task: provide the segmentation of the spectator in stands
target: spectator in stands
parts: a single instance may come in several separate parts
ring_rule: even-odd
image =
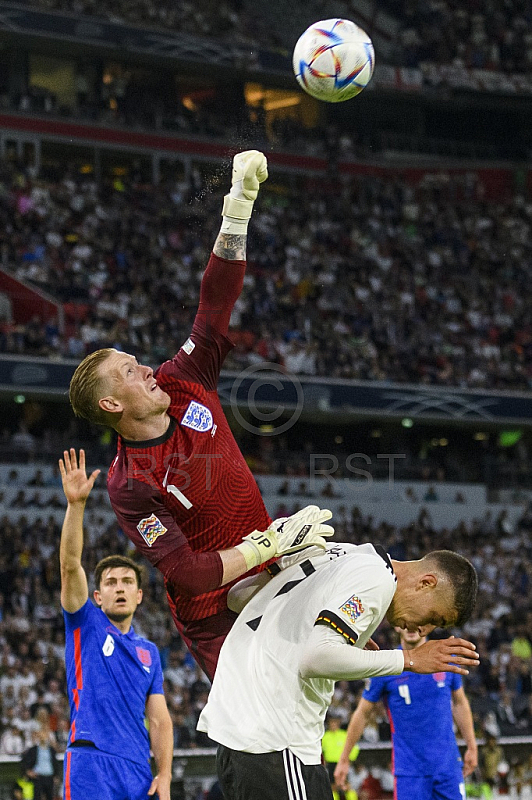
[[[50,736],[50,731],[45,728],[41,728],[34,735],[34,745],[23,753],[21,763],[22,772],[34,784],[34,800],[54,800],[54,779],[60,775],[60,765],[56,757],[56,746],[55,737]]]
[[[24,752],[24,738],[22,732],[13,724],[8,724],[0,737],[0,755],[19,756]]]
[[[34,475],[28,480],[27,485],[28,486],[42,487],[45,486],[45,483],[42,469],[36,469]]]
[[[26,508],[29,503],[26,496],[24,489],[20,489],[15,496],[11,502],[10,505],[11,508]]]
[[[20,423],[18,429],[11,438],[11,445],[22,453],[29,457],[33,456],[35,451],[36,443],[35,437],[30,432],[24,423]]]
[[[435,486],[430,485],[427,490],[423,497],[423,502],[431,502],[438,501],[439,497],[434,487]]]
[[[487,732],[485,744],[480,748],[479,755],[483,778],[489,786],[493,788],[497,782],[499,764],[505,760],[504,752],[502,748],[497,742],[497,738],[494,734]]]

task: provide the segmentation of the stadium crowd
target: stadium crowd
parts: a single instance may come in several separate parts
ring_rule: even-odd
[[[424,3],[417,0],[388,0],[384,4],[401,22],[396,58],[402,66],[418,66],[424,62],[430,62],[512,73],[530,74],[532,70],[532,48],[529,34],[530,24],[530,9],[527,3],[520,0],[505,2],[482,0],[466,7],[451,0]]]
[[[532,577],[532,510],[528,508],[513,530],[502,535],[496,521],[487,516],[470,526],[463,524],[452,530],[432,530],[429,514],[421,514],[417,522],[401,530],[387,523],[376,524],[356,507],[335,515],[336,541],[367,542],[381,542],[394,559],[415,559],[431,549],[449,547],[470,557],[480,575],[480,595],[475,616],[462,632],[475,642],[481,656],[481,667],[464,679],[479,736],[532,734],[532,606],[530,601]],[[58,561],[59,524],[46,514],[32,523],[15,507],[5,510],[1,521],[3,545],[0,554],[0,755],[20,755],[33,745],[37,731],[47,731],[49,740],[59,752],[65,749],[69,727],[65,684],[63,619],[60,611]],[[167,697],[174,724],[175,748],[210,746],[209,740],[194,730],[197,718],[207,698],[209,683],[186,651],[175,630],[166,608],[164,589],[158,573],[146,564],[145,600],[136,613],[135,630],[150,637],[159,646],[165,675]],[[99,559],[112,552],[130,554],[130,541],[101,513],[98,499],[87,508],[85,562],[89,574]],[[362,682],[339,682],[333,702],[332,713],[346,723],[362,689]],[[22,491],[32,492],[41,485],[56,486],[59,476],[37,468]],[[384,715],[377,715],[365,736],[367,742],[390,737]],[[293,497],[281,498],[278,513],[294,511],[309,500]],[[393,646],[392,632],[384,625],[376,635],[381,647]]]
[[[444,172],[427,175],[416,187],[401,177],[332,177],[327,181],[302,180],[281,193],[266,190],[251,224],[248,275],[231,319],[236,345],[225,366],[236,370],[265,361],[280,363],[288,373],[334,377],[506,389],[529,389],[532,384],[532,321],[528,270],[532,207],[519,192],[489,202],[477,173],[453,176]],[[0,165],[0,263],[18,277],[46,290],[65,304],[67,330],[60,332],[57,322],[36,317],[25,324],[10,323],[8,308],[0,331],[0,352],[79,358],[97,348],[110,345],[136,354],[140,360],[159,364],[187,337],[197,302],[199,283],[219,221],[218,174],[204,175],[194,168],[190,180],[162,182],[159,186],[148,185],[134,168],[130,178],[117,177],[100,185],[68,168],[58,182],[41,181],[28,170],[5,162]]]
[[[482,0],[467,8],[452,0],[425,3],[418,0],[389,0],[381,6],[398,22],[397,43],[393,49],[393,61],[401,66],[418,66],[425,61],[507,72],[530,74],[532,67],[532,48],[528,33],[531,21],[529,5],[522,0],[496,1]],[[46,9],[106,18],[111,21],[140,25],[149,25],[195,36],[204,36],[264,48],[280,49],[290,52],[298,36],[311,22],[333,16],[350,18],[353,12],[350,2],[290,5],[290,25],[272,25],[266,2],[250,4],[240,0],[229,0],[216,4],[206,0],[200,3],[141,0],[135,2],[97,3],[93,0],[78,0],[73,4],[67,0],[33,0],[30,4]],[[379,27],[379,12],[375,10],[372,16],[364,21],[370,34]]]

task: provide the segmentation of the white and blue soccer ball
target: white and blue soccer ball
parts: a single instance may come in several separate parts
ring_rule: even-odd
[[[328,102],[342,102],[359,94],[367,85],[373,74],[375,60],[373,44],[368,34],[353,22],[345,19],[333,18],[314,23],[301,36],[296,43],[293,54],[293,68],[297,81],[308,94],[317,99]]]

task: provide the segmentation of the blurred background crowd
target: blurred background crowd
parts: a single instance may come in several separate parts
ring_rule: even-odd
[[[519,190],[508,197],[486,200],[480,177],[474,173],[456,176],[440,173],[412,186],[402,178],[346,177],[313,186],[311,178],[282,195],[266,190],[261,198],[261,213],[252,218],[249,247],[249,266],[242,295],[237,302],[231,320],[236,348],[226,361],[226,369],[239,369],[263,361],[274,362],[292,374],[502,389],[530,389],[532,382],[532,307],[529,275],[532,205]],[[67,172],[56,184],[30,177],[27,170],[5,162],[0,167],[0,261],[20,279],[39,287],[66,304],[67,324],[62,332],[56,320],[36,317],[22,325],[14,324],[6,297],[0,319],[0,351],[17,354],[78,358],[98,348],[110,346],[126,350],[154,366],[172,355],[188,334],[195,311],[201,277],[219,226],[219,192],[220,175],[214,175],[210,187],[197,171],[190,180],[152,186],[135,176],[101,184]]]
[[[467,8],[452,0],[425,2],[418,0],[387,0],[383,3],[368,3],[363,6],[368,26],[377,26],[388,17],[393,22],[394,34],[393,61],[402,66],[417,66],[427,60],[442,64],[458,64],[470,67],[529,73],[532,67],[532,44],[529,33],[531,20],[529,5],[523,0],[480,0]],[[142,26],[148,25],[182,33],[248,44],[254,47],[290,50],[294,43],[294,32],[300,32],[317,20],[336,16],[350,18],[354,11],[361,13],[354,3],[344,0],[335,3],[310,1],[302,6],[291,7],[289,16],[280,1],[225,0],[221,4],[205,0],[201,3],[142,0],[103,4],[90,0],[41,0],[31,3],[44,9],[56,10]],[[290,25],[279,24],[279,12],[282,20],[290,18]]]

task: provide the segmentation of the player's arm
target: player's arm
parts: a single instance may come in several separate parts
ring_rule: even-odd
[[[308,637],[300,659],[299,672],[303,679],[326,678],[337,680],[358,680],[370,677],[395,675],[403,673],[404,663],[402,651],[396,650],[368,650],[356,647],[356,634],[345,626],[340,618],[329,620],[333,627],[326,624],[316,624]]]
[[[207,333],[212,328],[223,335],[227,335],[231,313],[235,302],[241,293],[246,265],[245,261],[246,257],[247,231],[253,208],[260,186],[268,177],[267,160],[262,152],[255,150],[240,152],[234,156],[232,168],[232,185],[229,193],[225,196],[222,212],[222,225],[213,247],[213,253],[203,277],[200,292],[200,300],[196,322],[204,327]]]
[[[309,505],[289,518],[273,521],[267,531],[253,531],[243,538],[242,542],[234,547],[219,551],[199,552],[192,550],[187,539],[162,502],[157,490],[140,481],[132,481],[132,488],[123,488],[116,494],[110,486],[110,499],[119,523],[140,553],[146,557],[163,575],[176,592],[191,597],[206,593],[237,579],[250,570],[281,554],[293,552],[312,545],[325,548],[325,536],[330,536],[335,532],[332,527],[323,523],[332,516],[330,511]]]
[[[152,796],[157,793],[159,800],[170,800],[170,787],[172,776],[173,737],[173,727],[164,694],[151,694],[148,698],[146,705],[146,714],[149,724],[150,745],[157,765],[157,774],[153,780],[147,795]]]
[[[331,563],[324,607],[317,614],[314,626],[302,650],[299,667],[299,673],[303,679],[326,678],[337,680],[354,680],[368,677],[400,674],[405,666],[401,651],[391,650],[365,649],[359,640],[366,642],[377,627],[389,606],[395,590],[395,578],[384,559],[376,555],[358,565],[348,556]]]
[[[453,717],[461,736],[466,743],[466,750],[464,754],[464,766],[463,766],[464,778],[472,774],[478,765],[478,750],[475,736],[473,719],[470,705],[463,687],[460,687],[452,692],[452,709]]]
[[[273,521],[266,531],[253,531],[243,538],[242,542],[235,547],[215,553],[220,557],[222,568],[221,579],[218,585],[222,586],[235,580],[251,570],[278,556],[295,552],[313,546],[325,549],[326,543],[324,537],[334,535],[334,528],[323,523],[331,518],[332,514],[328,509],[321,509],[317,506],[307,506],[290,517]],[[261,579],[258,588],[263,585]],[[175,584],[175,580],[172,576],[171,581]],[[209,554],[194,554],[198,556]]]
[[[232,309],[242,290],[246,268],[247,228],[260,184],[268,177],[266,157],[260,151],[251,150],[236,154],[233,160],[232,185],[229,193],[224,199],[222,214],[222,224],[201,282],[199,305],[190,337],[174,358],[164,363],[159,369],[158,373],[178,374],[180,378],[197,381],[211,391],[216,391],[219,374],[223,361],[233,345],[227,337]]]
[[[369,721],[375,703],[369,701],[362,697],[351,717],[347,730],[347,735],[343,750],[334,772],[334,778],[339,788],[343,790],[347,789],[347,778],[350,767],[350,755],[353,748],[359,741],[365,728]]]
[[[267,160],[262,152],[255,150],[250,150],[239,153],[234,156],[232,170],[232,184],[229,194],[225,195],[222,213],[222,225],[214,246],[213,251],[218,257],[230,260],[244,260],[246,256],[246,249],[247,231],[253,208],[260,186],[268,177]]]
[[[71,447],[70,451],[64,451],[63,459],[58,459],[64,492],[67,500],[67,507],[62,528],[60,544],[61,602],[63,608],[70,613],[78,611],[88,600],[88,588],[86,575],[81,563],[83,544],[83,520],[86,501],[92,489],[100,470],[95,470],[88,478],[85,469],[85,454],[82,448],[79,453],[79,467],[75,449]]]
[[[261,588],[267,584],[271,578],[267,568],[259,573],[245,577],[233,586],[229,591],[227,598],[227,604],[229,609],[238,614],[240,613],[247,604]]]

